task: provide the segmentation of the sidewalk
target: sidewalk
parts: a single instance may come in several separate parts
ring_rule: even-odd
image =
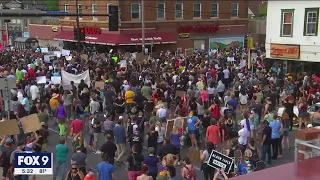
[[[52,180],[53,176],[54,175],[37,175],[36,178],[36,180]],[[0,167],[0,173],[2,176],[3,171],[2,167],[1,169]],[[58,176],[57,179],[60,179]]]

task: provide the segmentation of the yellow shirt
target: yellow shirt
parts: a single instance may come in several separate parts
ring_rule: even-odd
[[[56,110],[59,104],[59,102],[57,98],[51,98],[49,102],[50,107],[52,110]]]
[[[128,90],[125,94],[125,99],[126,103],[133,103],[134,101],[135,94],[134,93],[132,90]]]

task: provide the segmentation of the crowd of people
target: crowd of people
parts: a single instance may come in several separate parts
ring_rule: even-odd
[[[312,73],[286,74],[285,69],[281,63],[276,63],[270,68],[264,66],[264,49],[256,49],[258,56],[256,64],[248,70],[245,60],[248,52],[244,48],[215,49],[208,52],[196,51],[189,56],[168,51],[160,53],[159,57],[139,60],[125,54],[104,54],[90,53],[90,60],[83,60],[79,54],[73,53],[73,60],[66,60],[63,56],[55,63],[44,62],[42,53],[34,51],[4,51],[0,53],[0,77],[17,78],[16,88],[11,89],[10,104],[1,98],[2,121],[13,119],[20,119],[31,114],[37,114],[42,128],[32,133],[24,133],[22,129],[19,135],[2,137],[0,163],[3,168],[3,179],[13,175],[14,163],[14,154],[20,152],[48,152],[49,125],[53,124],[59,128],[60,140],[55,152],[55,166],[53,179],[70,180],[91,180],[97,178],[101,180],[116,180],[114,173],[117,165],[127,164],[128,180],[183,179],[187,180],[228,178],[253,172],[265,168],[265,163],[269,164],[282,157],[283,149],[290,149],[288,134],[297,123],[299,129],[320,124],[320,115],[319,106],[316,106],[315,112],[310,116],[307,107],[319,103],[320,77]],[[44,76],[48,79],[55,76],[60,77],[62,70],[76,75],[89,69],[91,82],[87,84],[83,79],[78,83],[72,82],[67,89],[64,85],[47,83],[43,85],[37,84],[37,77]],[[225,172],[225,169],[215,169],[209,165],[208,161],[212,151],[219,151],[235,159],[231,172]],[[189,156],[181,153],[181,149],[186,147],[199,152],[203,177],[196,176],[196,170]],[[87,152],[101,155],[102,161],[93,168],[87,166]],[[174,124],[171,131],[167,132],[167,120],[177,118],[187,119],[185,125]],[[34,175],[15,176],[16,179],[36,179]],[[279,115],[277,107],[284,107],[284,111]],[[295,116],[294,109],[296,105],[300,113]],[[104,82],[104,88],[95,85],[99,82]],[[126,61],[125,66],[119,64],[119,59]],[[105,138],[105,143],[99,144],[99,138]],[[147,149],[147,156],[143,153],[145,145]],[[71,164],[71,170],[67,172],[68,164]],[[181,166],[181,172],[177,172],[178,166]],[[67,143],[69,137],[73,143]],[[261,149],[256,147],[261,143]],[[72,151],[72,157],[67,156]]]

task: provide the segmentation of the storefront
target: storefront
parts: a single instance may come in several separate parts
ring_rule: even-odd
[[[39,42],[39,46],[42,47],[47,47],[49,46],[54,47],[58,49],[62,49],[63,47],[63,42],[61,41],[54,40],[54,37],[61,32],[61,27],[57,25],[49,25],[33,24],[29,24],[29,36],[32,38],[36,38]]]
[[[206,49],[204,50],[220,48],[239,47],[243,47],[245,41],[244,37],[246,36],[247,32],[247,27],[244,25],[230,25],[208,24],[202,25],[185,25],[177,27],[178,41],[177,46],[182,49],[191,48],[200,50],[201,49]]]
[[[301,49],[300,51],[300,45],[290,44],[279,44],[271,43],[270,46],[270,58],[265,62],[267,66],[267,67],[271,67],[274,63],[278,63],[282,64],[285,68],[286,72],[296,73],[301,72],[315,72],[319,71],[320,65],[320,63],[316,62],[313,62],[301,61],[300,58]],[[267,56],[268,58],[268,53]]]
[[[93,45],[98,46],[102,45],[107,46],[106,49],[114,48],[121,52],[128,51],[136,52],[137,51],[141,52],[141,46],[142,42],[141,31],[119,32],[111,32],[101,28],[95,27],[85,27],[86,34],[85,41],[82,41],[83,44]],[[164,45],[177,43],[177,41],[175,33],[165,32],[147,31],[145,34],[145,43],[148,48],[151,44],[156,48]],[[63,28],[63,30],[53,39],[67,42],[76,42],[73,37],[73,28]],[[64,43],[69,44],[71,43]]]
[[[26,49],[30,49],[35,48],[39,45],[38,40],[34,38],[29,38],[17,37],[14,41],[15,47],[20,50]]]

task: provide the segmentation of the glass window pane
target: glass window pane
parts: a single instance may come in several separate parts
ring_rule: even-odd
[[[283,22],[284,23],[290,23],[291,25],[292,21],[292,16],[294,15],[290,12],[291,13],[284,13]]]
[[[283,27],[283,35],[291,36],[291,32],[292,26],[291,24],[284,24]]]

